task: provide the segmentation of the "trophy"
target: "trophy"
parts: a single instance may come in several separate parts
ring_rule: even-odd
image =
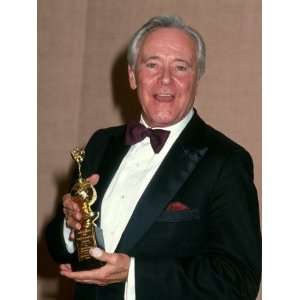
[[[81,223],[81,230],[75,230],[75,240],[77,251],[78,257],[78,261],[74,265],[74,270],[86,270],[96,268],[104,265],[104,263],[90,256],[89,252],[90,248],[99,246],[96,243],[101,244],[103,248],[105,243],[99,242],[99,236],[100,234],[103,242],[103,238],[101,229],[97,226],[95,222],[99,217],[99,212],[97,213],[93,212],[90,205],[94,204],[97,198],[97,194],[95,189],[93,185],[83,178],[81,172],[81,165],[84,159],[85,153],[84,149],[75,148],[71,153],[72,157],[77,164],[78,168],[78,178],[75,184],[71,190],[71,195],[76,202],[79,206],[81,211],[82,216]]]

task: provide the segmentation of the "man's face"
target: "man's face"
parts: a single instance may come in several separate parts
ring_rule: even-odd
[[[196,45],[194,41],[188,34],[181,30],[176,28],[160,28],[148,34],[141,45],[137,59],[135,70],[133,70],[129,66],[129,79],[131,88],[137,90],[139,100],[142,107],[142,113],[145,120],[150,127],[164,127],[172,125],[180,121],[189,111],[193,105],[196,93],[197,85],[197,70]]]

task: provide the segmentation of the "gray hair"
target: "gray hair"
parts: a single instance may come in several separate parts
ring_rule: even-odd
[[[146,23],[135,33],[128,46],[127,55],[127,60],[129,65],[134,69],[136,65],[139,49],[142,42],[149,33],[156,29],[161,28],[177,28],[182,30],[192,37],[196,43],[197,47],[197,67],[198,79],[204,74],[205,70],[205,59],[206,53],[205,48],[205,44],[202,37],[196,30],[189,26],[185,24],[181,18],[177,16],[158,16],[152,18]]]

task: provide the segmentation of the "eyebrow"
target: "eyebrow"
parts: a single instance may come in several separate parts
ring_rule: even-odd
[[[190,67],[192,66],[189,62],[183,59],[175,59],[176,62],[182,62],[186,64]]]
[[[159,59],[159,56],[149,56],[151,57],[144,58],[143,57],[142,62],[147,62],[148,60],[155,59]]]
[[[152,56],[142,59],[142,62],[146,62],[152,59],[160,59],[160,57],[158,56]],[[173,61],[178,62],[182,62],[186,64],[190,67],[192,66],[189,62],[183,59],[178,58]]]

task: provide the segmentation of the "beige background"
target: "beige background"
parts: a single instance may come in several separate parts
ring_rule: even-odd
[[[124,122],[136,113],[135,96],[129,89],[126,74],[126,62],[124,58],[124,50],[131,34],[151,16],[163,14],[179,14],[191,25],[199,30],[205,39],[207,50],[207,70],[200,82],[200,87],[195,106],[204,120],[247,148],[255,162],[255,183],[261,196],[261,4],[259,0],[188,0],[182,1],[168,0],[131,0],[123,1],[101,0],[38,0],[38,7],[38,136],[39,141],[38,154],[38,300],[57,299],[71,299],[70,283],[57,275],[57,268],[48,255],[43,238],[44,227],[53,215],[56,207],[61,200],[61,195],[66,192],[71,163],[69,152],[75,145],[84,145],[92,133],[98,128],[119,124]]]

